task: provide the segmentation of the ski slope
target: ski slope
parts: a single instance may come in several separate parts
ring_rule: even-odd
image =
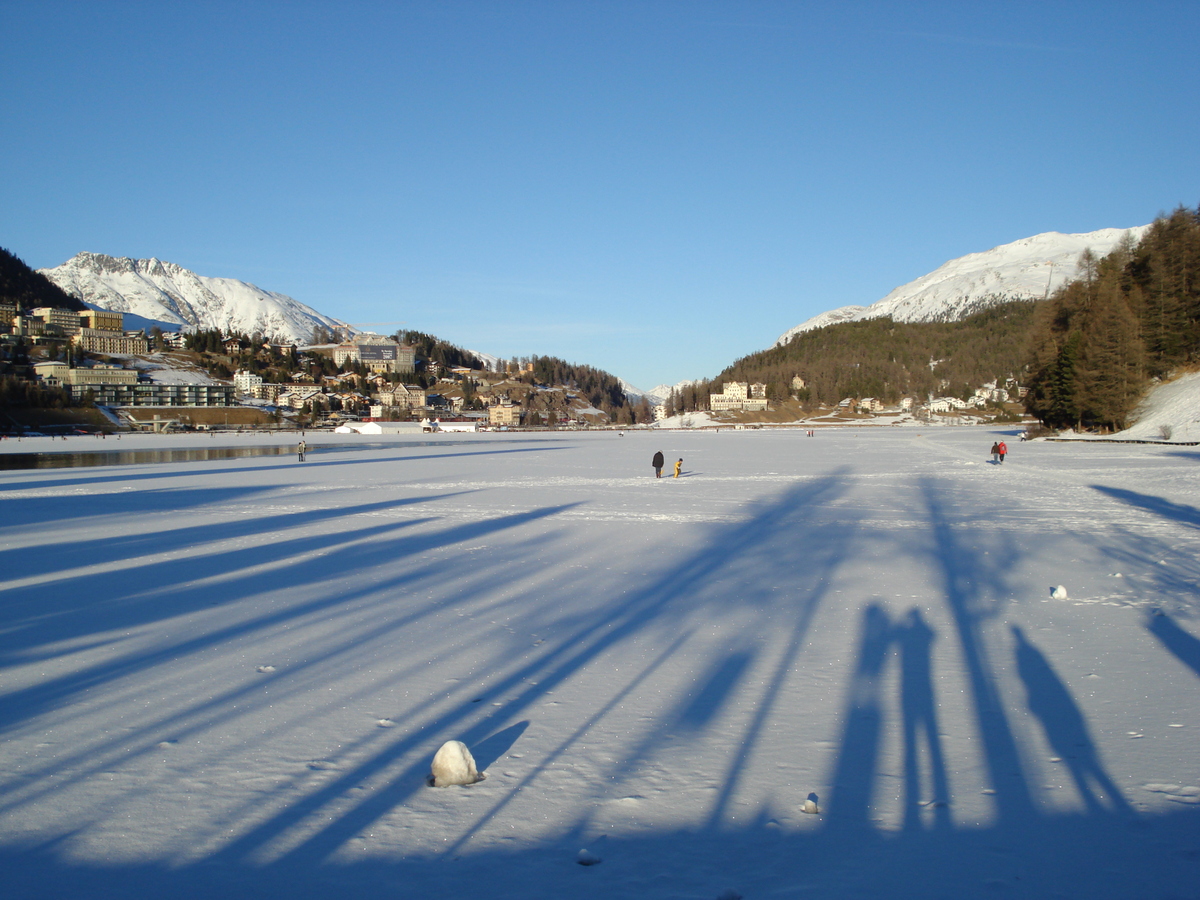
[[[8,897],[540,897],[1159,898],[1195,896],[1200,830],[1200,447],[1018,441],[1013,430],[879,428],[800,431],[370,437],[308,434],[308,462],[293,456],[0,472],[0,873]],[[270,437],[151,436],[3,441],[0,453],[263,445]],[[425,781],[434,752],[452,738],[468,745],[486,779],[468,787],[430,788]],[[683,478],[654,480],[649,458],[684,459]],[[988,447],[1002,434],[1011,451],[1002,467],[989,463]]]

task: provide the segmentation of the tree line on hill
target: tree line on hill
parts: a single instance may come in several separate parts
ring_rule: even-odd
[[[1181,208],[1158,218],[1139,242],[1128,238],[1102,259],[1086,251],[1080,258],[1080,275],[1043,301],[1010,301],[954,322],[899,323],[887,318],[837,324],[796,335],[786,344],[741,358],[704,386],[718,393],[726,381],[765,382],[769,399],[782,399],[792,394],[808,404],[832,405],[847,397],[875,397],[889,404],[904,396],[923,397],[932,394],[966,399],[982,384],[1015,381],[1026,387],[1025,410],[1052,428],[1121,430],[1152,380],[1200,362],[1200,209]],[[799,374],[805,386],[794,392],[790,381]]]
[[[482,369],[486,366],[476,355],[460,347],[432,335],[416,331],[409,330],[396,333],[393,337],[398,343],[413,347],[418,360],[436,364],[443,369],[448,368],[462,367],[470,369]]]
[[[634,403],[627,395],[620,379],[608,372],[588,365],[570,363],[558,357],[533,355],[527,358],[528,368],[513,377],[533,385],[540,384],[566,387],[587,400],[591,405],[606,414],[612,422],[622,425],[642,424],[654,421],[653,412],[645,398]]]
[[[739,359],[711,382],[711,389],[719,393],[727,381],[766,383],[768,399],[784,399],[792,393],[809,406],[835,404],[848,397],[872,397],[891,404],[906,396],[924,397],[930,394],[967,398],[983,383],[1015,377],[1023,367],[1036,304],[1031,301],[1013,301],[998,305],[955,322],[898,323],[889,317],[837,324],[794,335],[788,343]],[[805,386],[793,391],[792,378],[799,374]]]
[[[1081,257],[1081,277],[1063,287],[1039,307],[1032,332],[1026,409],[1051,427],[1121,429],[1152,380],[1200,361],[1200,210],[1181,207],[1168,216],[1160,216],[1139,242],[1125,241],[1102,259],[1087,252]]]
[[[573,364],[553,356],[532,356],[532,376],[538,383],[564,385],[576,390],[597,408],[607,411],[606,407],[613,410],[623,407],[628,401],[623,387],[619,379],[607,372],[588,365]]]
[[[20,311],[43,307],[77,310],[86,310],[85,304],[68,294],[42,274],[35,271],[8,250],[0,247],[0,304],[15,305]]]

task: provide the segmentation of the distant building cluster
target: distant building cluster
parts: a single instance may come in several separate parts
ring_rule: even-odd
[[[16,336],[27,337],[34,341],[53,339],[68,339],[82,351],[107,355],[136,355],[148,352],[149,343],[143,331],[124,331],[123,313],[100,310],[81,311],[41,306],[22,313],[15,305],[0,305],[0,325]]]
[[[109,365],[73,366],[61,361],[35,363],[33,367],[36,374],[43,383],[68,389],[75,400],[82,400],[89,397],[97,404],[107,406],[233,406],[236,401],[236,389],[228,384],[202,383],[166,384],[143,380],[138,370]]]
[[[752,411],[762,411],[767,409],[766,385],[762,383],[729,382],[725,384],[722,393],[710,393],[709,398],[709,407],[712,412],[729,410]]]
[[[159,383],[144,377],[137,369],[108,364],[72,364],[63,360],[33,363],[33,373],[43,384],[65,388],[75,401],[90,400],[99,405],[119,407],[230,406],[236,403],[236,389],[231,385],[204,381],[197,383]],[[47,340],[68,341],[79,353],[112,356],[144,355],[149,352],[149,342],[143,331],[124,331],[124,313],[101,310],[80,311],[43,307],[21,312],[12,305],[0,305],[0,326],[7,326],[13,336],[30,338],[34,343]]]
[[[66,354],[67,361],[42,362],[32,366],[35,376],[46,385],[65,388],[75,401],[115,407],[228,406],[254,402],[326,418],[366,416],[378,420],[402,420],[446,410],[500,428],[534,425],[569,426],[605,419],[605,414],[569,389],[562,399],[534,398],[540,391],[506,383],[509,375],[532,373],[533,362],[505,361],[494,374],[458,367],[440,367],[431,361],[423,372],[448,384],[445,394],[430,392],[418,385],[399,383],[397,377],[416,373],[416,349],[375,333],[345,334],[329,353],[336,367],[354,370],[325,375],[301,370],[287,375],[287,381],[268,381],[257,370],[237,370],[230,385],[203,378],[172,384],[155,381],[137,369],[108,364],[79,362],[89,354],[104,356],[143,356],[151,351],[145,332],[124,330],[124,314],[110,311],[42,308],[26,311],[0,304],[0,330],[38,342],[69,341],[79,354]],[[720,395],[713,395],[712,409],[762,410],[767,407],[765,384],[730,383]],[[221,339],[220,347],[229,357],[244,357],[248,350],[257,350],[245,336],[233,335]],[[262,347],[295,358],[295,346],[271,343]],[[182,348],[183,336],[165,332],[162,339],[172,348]],[[654,413],[659,420],[665,415],[664,405],[656,405]],[[473,414],[466,410],[471,406],[483,407]]]
[[[399,343],[391,339],[373,334],[359,334],[353,338],[334,347],[333,354],[334,361],[339,367],[351,363],[362,363],[369,372],[394,374],[411,373],[415,368],[415,349]]]
[[[232,385],[206,382],[174,384],[157,383],[146,378],[136,369],[109,364],[72,364],[65,361],[35,362],[32,367],[35,376],[44,384],[65,388],[76,402],[87,400],[106,406],[229,406],[235,404],[236,392]],[[143,331],[124,331],[124,313],[101,310],[80,311],[46,307],[21,312],[13,305],[0,305],[0,327],[6,327],[13,336],[30,338],[35,343],[51,340],[68,341],[81,355],[129,356],[149,353],[149,342]]]
[[[902,398],[894,407],[903,412],[915,412],[918,416],[947,415],[985,407],[989,404],[1002,404],[1025,396],[1027,389],[1010,380],[1004,387],[1000,387],[994,382],[986,384],[975,390],[969,399],[930,395],[922,403],[911,397]],[[838,405],[840,409],[867,414],[885,411],[885,404],[877,398],[852,398],[844,398]]]

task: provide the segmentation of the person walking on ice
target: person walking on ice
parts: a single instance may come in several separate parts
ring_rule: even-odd
[[[997,445],[998,456],[1000,464],[1003,464],[1007,451],[1007,447],[1005,442],[1001,441]]]
[[[664,463],[664,456],[661,451],[657,451],[654,455],[652,461],[652,466],[654,467],[656,474],[656,478],[661,478],[661,474]]]
[[[299,443],[297,448],[298,454],[298,461],[302,462],[305,461],[306,446],[306,442],[302,439]]]
[[[999,442],[994,442],[991,449],[992,459],[993,463],[998,464],[1000,460]]]
[[[674,477],[679,479],[683,461],[681,457],[675,464],[674,469]]]

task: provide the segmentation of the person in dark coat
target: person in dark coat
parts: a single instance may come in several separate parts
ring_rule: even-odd
[[[656,478],[661,478],[661,473],[665,462],[663,453],[661,451],[657,451],[654,455],[652,461],[652,466],[654,467],[656,474]]]

